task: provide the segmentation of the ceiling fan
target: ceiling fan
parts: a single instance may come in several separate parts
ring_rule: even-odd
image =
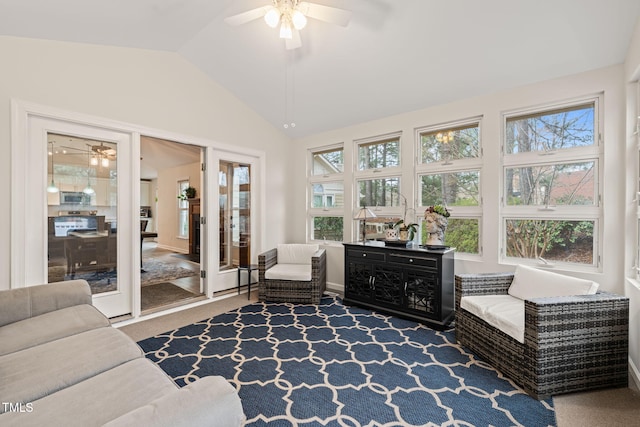
[[[303,1],[295,0],[273,0],[271,5],[261,7],[253,9],[225,18],[225,22],[230,25],[237,26],[254,20],[263,17],[270,27],[275,28],[280,25],[279,37],[285,39],[285,45],[288,50],[295,49],[301,46],[301,41],[299,31],[305,27],[307,22],[307,18],[311,18],[345,27],[349,22],[351,15],[351,11]]]
[[[101,142],[99,145],[86,144],[87,150],[70,146],[60,146],[60,148],[77,151],[77,153],[66,153],[69,154],[79,154],[88,156],[90,166],[96,166],[109,167],[109,161],[114,161],[117,157],[116,149],[108,146]]]

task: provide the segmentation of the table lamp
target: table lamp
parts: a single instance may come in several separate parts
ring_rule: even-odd
[[[362,231],[362,241],[363,245],[365,244],[366,240],[366,219],[369,218],[375,218],[376,216],[372,211],[365,206],[363,206],[354,218],[354,220],[358,220],[362,221],[361,227]]]

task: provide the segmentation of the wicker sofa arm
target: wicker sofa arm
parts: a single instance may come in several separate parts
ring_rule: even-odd
[[[626,343],[628,335],[629,309],[629,301],[628,297],[606,292],[599,292],[592,295],[554,297],[525,300],[525,344],[540,346],[552,342],[590,339],[589,341],[597,340],[601,337],[609,342],[613,336],[619,336]]]
[[[455,302],[456,310],[459,310],[460,304],[460,300],[463,296],[482,295],[500,295],[507,294],[510,285],[511,285],[514,275],[513,273],[486,273],[482,274],[463,274],[455,275]]]

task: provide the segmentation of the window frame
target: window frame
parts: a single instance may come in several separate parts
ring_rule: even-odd
[[[308,241],[321,243],[336,242],[344,242],[346,217],[345,216],[346,208],[348,204],[345,196],[344,163],[342,172],[319,174],[314,174],[314,155],[322,153],[342,150],[344,160],[344,143],[338,143],[325,146],[309,148],[307,154],[308,163],[307,170],[307,198],[306,202],[307,220],[307,237]],[[342,240],[338,241],[317,239],[314,235],[314,219],[317,217],[342,217],[343,221]],[[328,207],[323,203],[323,207],[313,207],[314,197],[314,185],[318,184],[323,185],[327,183],[335,183],[342,182],[343,190],[343,201],[342,206],[335,206],[335,200],[336,194],[331,194],[334,198],[334,206]]]
[[[482,138],[483,115],[415,128],[415,148],[416,152],[415,163],[415,172],[414,176],[416,208],[420,214],[416,213],[416,221],[420,226],[419,232],[422,236],[422,226],[424,219],[424,211],[428,206],[422,205],[421,188],[421,182],[422,176],[464,172],[478,172],[478,204],[474,206],[450,206],[444,203],[453,219],[473,219],[478,221],[478,253],[472,253],[456,251],[456,257],[461,259],[480,260],[483,255],[483,178],[484,162]],[[473,127],[474,123],[478,129],[478,156],[453,159],[449,158],[434,162],[422,162],[422,135]]]
[[[604,144],[602,138],[603,108],[603,93],[563,101],[505,111],[501,115],[501,156],[500,193],[499,262],[508,265],[524,264],[548,268],[560,267],[565,270],[595,272],[602,272],[602,235],[604,216],[602,199],[603,187]],[[532,218],[546,220],[576,220],[593,221],[593,264],[548,260],[549,264],[539,260],[507,256],[507,236],[506,225],[508,220],[528,219]],[[584,162],[594,162],[594,205],[509,205],[506,194],[507,170],[518,167],[532,167]],[[582,106],[593,105],[593,145],[567,148],[548,152],[534,151],[519,153],[507,153],[507,121],[514,118],[530,116],[539,116],[559,110]]]
[[[177,179],[177,202],[178,224],[177,237],[180,239],[189,239],[189,230],[190,226],[189,219],[189,204],[188,200],[184,200],[179,197],[183,194],[183,190],[190,186],[190,180],[187,178],[183,179]],[[182,216],[182,212],[186,212],[186,234],[181,233],[184,225],[181,220]]]

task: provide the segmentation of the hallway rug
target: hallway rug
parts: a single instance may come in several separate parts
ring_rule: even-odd
[[[156,363],[181,386],[208,375],[221,375],[237,388],[249,426],[555,426],[555,414],[551,398],[541,402],[530,397],[489,365],[456,344],[453,330],[435,331],[421,324],[342,304],[340,297],[324,296],[319,306],[282,303],[255,303],[139,342],[147,357]]]
[[[168,263],[162,262],[153,258],[143,259],[143,264],[144,272],[141,272],[141,287],[164,282],[166,282],[181,278],[199,275],[199,271],[189,269]],[[94,294],[112,291],[117,289],[117,271],[113,269],[107,272],[85,272],[75,274],[75,279],[85,279],[89,284]],[[72,280],[71,276],[67,275],[64,280]]]
[[[156,307],[175,303],[186,299],[198,297],[201,295],[200,294],[196,294],[174,284],[167,282],[163,282],[155,284],[141,287],[141,311]]]

